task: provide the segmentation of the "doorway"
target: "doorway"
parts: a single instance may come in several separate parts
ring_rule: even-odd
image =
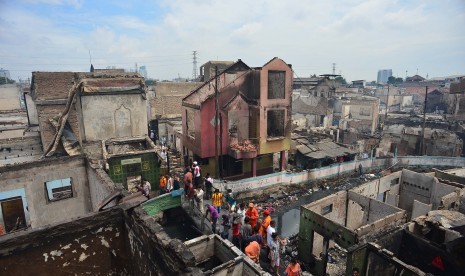
[[[5,228],[6,233],[13,231],[26,228],[27,227],[23,203],[21,197],[16,197],[12,198],[9,198],[0,202],[1,204],[3,220]]]

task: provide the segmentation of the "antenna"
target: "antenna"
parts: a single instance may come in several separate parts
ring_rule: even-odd
[[[197,79],[197,72],[196,67],[197,69],[197,51],[193,51],[193,66],[192,77],[194,80]]]
[[[332,63],[332,74],[335,75],[336,69],[336,63]]]

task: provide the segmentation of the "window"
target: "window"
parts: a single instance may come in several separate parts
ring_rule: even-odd
[[[285,97],[285,72],[283,71],[269,71],[268,74],[268,99],[284,99]]]
[[[321,211],[321,215],[325,215],[331,213],[333,208],[333,204],[329,204],[331,205],[328,205],[324,207],[322,207]]]
[[[48,201],[51,202],[60,200],[73,197],[72,181],[71,178],[64,178],[66,179],[62,179],[45,182],[45,187],[47,194]]]
[[[285,115],[285,110],[268,110],[267,113],[267,134],[268,138],[277,137],[283,137],[284,135]]]
[[[371,114],[371,108],[369,107],[360,107],[359,114],[359,115],[364,116],[370,116]]]

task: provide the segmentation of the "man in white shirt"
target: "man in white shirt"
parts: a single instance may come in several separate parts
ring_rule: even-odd
[[[270,243],[272,239],[272,234],[276,232],[275,226],[276,228],[276,222],[273,220],[271,220],[270,224],[267,229],[266,232],[267,230],[267,238],[266,242],[268,247],[270,246]]]

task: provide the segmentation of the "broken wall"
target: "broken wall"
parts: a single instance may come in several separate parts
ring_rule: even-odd
[[[130,262],[135,265],[133,275],[164,275],[168,276],[175,275],[200,275],[200,270],[195,267],[195,257],[185,244],[179,240],[170,238],[161,225],[157,223],[154,217],[149,216],[142,208],[139,207],[129,210],[125,213],[124,220],[125,228],[127,231],[127,239],[125,240],[127,249],[126,256]]]
[[[2,275],[62,275],[69,274],[84,275],[88,274],[95,275],[129,275],[133,273],[132,267],[138,265],[128,259],[125,241],[125,233],[122,210],[117,208],[112,210],[86,216],[80,219],[42,229],[20,232],[0,237],[0,267],[2,267]]]
[[[434,177],[428,176],[418,173],[404,169],[402,172],[402,176],[400,188],[399,208],[405,210],[411,214],[413,206],[413,201],[416,200],[426,204],[431,204],[431,197],[435,181]]]
[[[350,191],[354,192],[361,195],[376,199],[376,198],[381,197],[380,195],[385,193],[390,192],[396,188],[392,187],[400,183],[402,175],[402,171],[399,171],[380,178],[360,185],[351,189]]]
[[[8,191],[18,189],[24,189],[26,200],[27,209],[29,213],[31,227],[34,228],[76,217],[86,214],[92,210],[87,176],[85,159],[80,156],[75,157],[69,157],[46,159],[42,161],[36,161],[19,165],[4,167],[0,167],[0,173],[2,177],[0,181],[0,192]],[[72,196],[68,198],[52,201],[48,199],[46,183],[47,182],[71,178]]]
[[[368,240],[405,222],[405,211],[374,199],[349,191],[348,194],[348,200],[347,223],[346,227],[356,232],[360,241],[363,240]]]
[[[98,211],[99,203],[115,190],[115,185],[111,179],[106,172],[97,165],[88,162],[87,167],[87,175],[89,182],[89,186],[91,203],[93,211]],[[109,207],[114,205],[114,203],[111,203],[107,206]]]

